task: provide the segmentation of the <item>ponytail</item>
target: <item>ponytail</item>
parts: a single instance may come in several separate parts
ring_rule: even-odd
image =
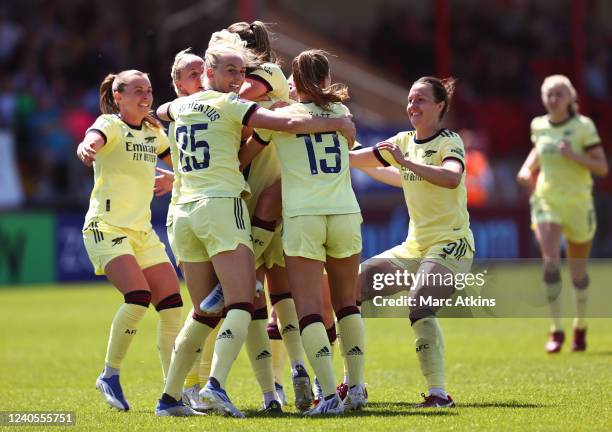
[[[255,21],[250,24],[246,22],[238,22],[229,26],[227,30],[238,35],[242,40],[246,42],[246,46],[253,54],[253,59],[249,67],[257,68],[264,63],[275,63],[279,64],[279,61],[271,46],[269,26],[260,21]]]
[[[294,83],[297,91],[306,95],[318,106],[328,111],[331,103],[343,102],[349,99],[347,85],[336,83],[326,88],[322,88],[322,83],[330,74],[329,62],[326,56],[327,52],[320,50],[309,50],[301,53],[293,59],[292,66]]]
[[[116,103],[113,96],[113,84],[115,79],[117,75],[111,73],[106,76],[103,80],[100,86],[99,91],[99,105],[100,111],[104,114],[115,114],[119,113],[119,108]]]

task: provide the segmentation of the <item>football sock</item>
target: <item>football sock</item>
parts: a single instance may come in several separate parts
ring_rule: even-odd
[[[221,387],[225,388],[227,377],[232,366],[244,343],[252,317],[253,309],[252,303],[236,303],[227,307],[227,315],[217,335],[212,364],[209,380],[214,377]]]
[[[341,352],[348,372],[349,386],[364,383],[365,334],[364,323],[358,308],[355,306],[350,306],[344,308],[337,312],[338,323],[341,336]]]
[[[124,296],[125,303],[119,308],[112,322],[105,362],[109,367],[120,370],[121,364],[134,337],[136,335],[138,326],[146,312],[151,299],[151,292],[144,290],[127,292]]]
[[[337,334],[336,330],[335,321],[330,327],[326,329],[327,336],[330,343],[332,362],[334,358],[335,358],[337,349]]]
[[[552,332],[563,330],[562,319],[562,295],[561,297],[562,284],[560,274],[558,270],[554,270],[550,271],[546,271],[544,275],[544,281],[547,299],[550,309],[552,322],[551,329]]]
[[[445,388],[444,375],[444,342],[441,329],[435,316],[429,316],[415,321],[412,326],[416,339],[415,338],[416,351],[421,370],[426,379],[429,389],[438,389],[438,391]]]
[[[210,374],[216,341],[217,336],[220,328],[223,322],[223,319],[221,319],[204,343],[204,345],[199,364],[198,372],[199,380],[203,386],[207,381]]]
[[[110,367],[108,364],[105,364],[105,367],[103,373],[103,377],[105,378],[109,378],[114,375],[118,375],[120,374],[120,370],[119,369]]]
[[[303,347],[299,329],[299,322],[295,307],[294,301],[289,293],[285,294],[277,295],[270,295],[271,303],[275,309],[283,342],[292,364],[292,368],[299,364],[304,365],[305,360]]]
[[[267,248],[272,240],[276,226],[276,221],[265,221],[255,216],[253,216],[251,223],[251,232],[253,239],[253,251],[256,262]]]
[[[340,352],[342,358],[343,366],[343,383],[348,385],[349,381],[349,375],[347,362],[346,351],[346,347],[344,343],[342,332],[342,328],[340,326],[337,322],[340,331],[337,335],[337,339]]]
[[[156,308],[159,314],[159,318],[157,332],[157,347],[159,352],[163,373],[164,379],[166,378],[171,359],[174,342],[181,328],[181,315],[183,303],[180,294],[176,293],[171,295],[160,301]]]
[[[285,364],[288,357],[284,343],[277,325],[273,323],[267,323],[266,330],[270,341],[272,353],[272,366],[274,381],[280,385],[283,385],[283,377]]]
[[[588,296],[588,291],[589,279],[587,275],[583,280],[579,281],[574,281],[574,294],[576,305],[576,318],[574,319],[573,326],[575,328],[583,330],[587,327],[586,317]]]
[[[193,313],[186,321],[176,339],[174,351],[171,363],[166,380],[164,392],[177,400],[181,400],[183,383],[198,354],[201,353],[204,342],[218,322],[219,317],[204,317]]]
[[[248,328],[248,334],[246,338],[246,344],[247,352],[251,365],[253,371],[263,394],[271,392],[275,393],[272,365],[272,350],[269,337],[266,329],[268,316],[267,315],[267,308],[265,307],[256,310]]]
[[[336,390],[335,380],[331,355],[331,348],[321,315],[316,314],[304,316],[300,321],[301,336],[303,340],[304,350],[307,356],[322,389],[324,397],[334,395]]]

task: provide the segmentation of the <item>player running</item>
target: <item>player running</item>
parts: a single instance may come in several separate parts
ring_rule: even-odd
[[[576,91],[568,78],[562,75],[553,75],[545,78],[541,88],[541,98],[548,114],[534,118],[531,124],[531,140],[534,146],[517,175],[520,185],[529,186],[533,175],[539,167],[536,186],[530,200],[532,226],[539,244],[543,260],[543,278],[552,318],[552,324],[545,348],[548,353],[559,353],[565,339],[561,317],[562,306],[560,264],[561,234],[567,239],[567,254],[576,302],[576,317],[573,323],[573,338],[572,351],[584,351],[586,347],[586,317],[589,280],[586,266],[596,228],[596,218],[592,194],[592,175],[607,176],[608,165],[600,139],[593,121],[578,112]]]
[[[127,412],[130,407],[123,393],[119,378],[121,365],[124,358],[150,303],[154,304],[159,316],[157,344],[165,377],[167,376],[174,340],[180,328],[182,303],[177,276],[162,244],[151,225],[150,203],[153,196],[155,166],[159,157],[170,163],[168,141],[159,122],[149,114],[153,100],[151,84],[147,75],[137,70],[128,70],[115,74],[107,74],[100,87],[100,109],[102,114],[87,131],[84,139],[78,146],[77,155],[85,165],[94,167],[94,185],[83,230],[83,236],[86,249],[97,275],[105,274],[110,282],[123,294],[125,303],[118,310],[113,320],[107,350],[104,370],[96,382],[96,386],[111,407]]]

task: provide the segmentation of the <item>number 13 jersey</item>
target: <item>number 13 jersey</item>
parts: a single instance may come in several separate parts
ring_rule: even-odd
[[[336,131],[308,134],[292,134],[259,129],[254,135],[263,145],[273,142],[276,147],[281,166],[282,200],[283,214],[288,217],[303,215],[325,215],[359,213],[360,209],[351,184],[348,153],[349,149],[346,139]],[[281,109],[284,112],[296,115],[300,114],[334,118],[349,114],[348,108],[340,103],[332,103],[329,112],[313,103],[297,103]]]

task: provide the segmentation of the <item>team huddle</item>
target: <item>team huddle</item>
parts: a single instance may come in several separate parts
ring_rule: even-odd
[[[85,246],[97,274],[104,274],[125,298],[112,323],[104,368],[95,385],[110,406],[126,412],[130,407],[119,382],[121,364],[151,302],[159,313],[157,342],[165,384],[154,413],[161,416],[197,416],[209,411],[244,418],[225,390],[231,367],[244,344],[263,398],[262,415],[279,415],[288,402],[283,387],[283,359],[289,356],[296,409],[307,415],[338,414],[367,407],[368,395],[365,383],[365,332],[360,307],[371,274],[398,271],[443,274],[469,272],[475,250],[466,203],[464,147],[459,135],[441,126],[454,92],[454,80],[423,77],[414,82],[408,94],[407,114],[413,129],[366,148],[355,143],[356,129],[347,106],[348,88],[332,81],[325,51],[306,50],[292,60],[292,75],[288,80],[279,66],[264,23],[236,23],[212,35],[203,58],[185,49],[177,54],[170,75],[178,98],[160,106],[152,116],[152,89],[147,75],[134,69],[108,75],[100,85],[100,115],[76,150],[81,161],[94,169],[94,186],[83,230]],[[377,180],[403,189],[410,219],[407,241],[365,262],[361,262],[361,212],[351,184],[350,168],[358,168]],[[416,354],[429,390],[419,408],[455,406],[445,387],[444,342],[435,307],[414,306],[408,314],[415,337]],[[185,280],[193,308],[181,328],[182,301],[177,274],[151,223],[150,203],[154,194],[172,193],[167,220],[168,240]],[[607,167],[594,162],[602,152],[594,126],[560,154],[579,153],[580,181],[591,182],[590,172],[606,175]],[[410,289],[412,297],[450,298],[455,288],[418,282]],[[547,204],[549,186],[542,186],[537,204],[548,212],[534,212],[534,224],[564,224]],[[331,359],[335,351],[341,352],[345,375],[338,387]],[[520,172],[530,177],[539,160],[536,153]],[[545,281],[552,283],[554,263],[545,257]],[[539,165],[543,173],[554,162],[553,157],[540,155]],[[592,223],[577,241],[591,241],[595,229]],[[586,268],[578,287],[586,304]],[[165,162],[173,171],[159,170],[155,178],[157,158]],[[541,125],[536,136],[553,136]],[[576,329],[587,331],[583,315]],[[586,123],[574,110],[570,118]],[[167,135],[159,119],[169,123]],[[306,359],[315,376],[308,375]]]

